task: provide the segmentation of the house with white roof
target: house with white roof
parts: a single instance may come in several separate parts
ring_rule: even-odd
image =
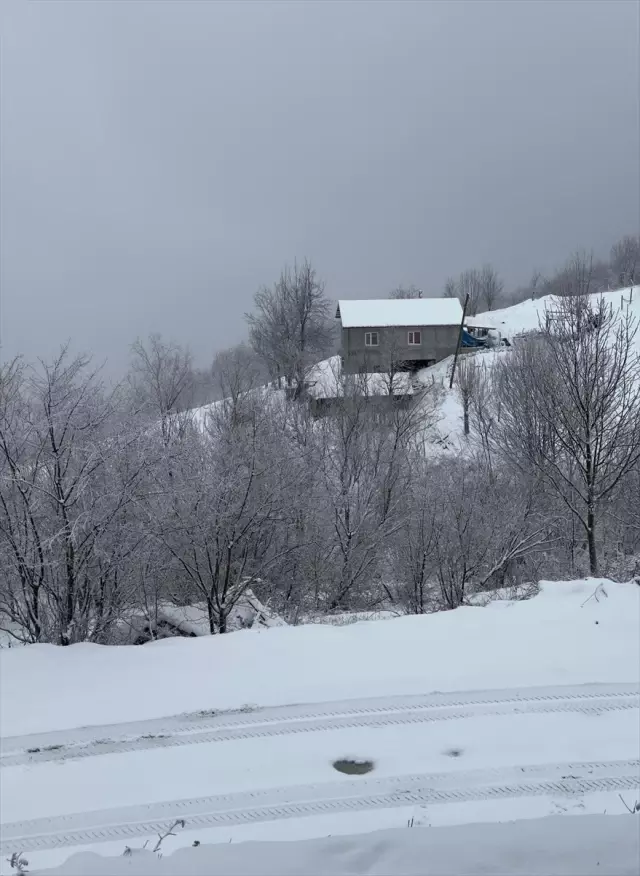
[[[343,371],[348,374],[386,372],[400,368],[413,370],[434,364],[455,352],[462,320],[462,308],[457,298],[420,298],[405,299],[339,300],[336,315],[341,320],[341,350]]]

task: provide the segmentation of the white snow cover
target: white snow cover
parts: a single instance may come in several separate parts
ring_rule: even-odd
[[[508,823],[386,830],[363,836],[332,836],[306,841],[203,845],[197,848],[181,849],[167,857],[158,858],[149,851],[118,859],[87,853],[75,855],[59,868],[40,872],[49,876],[207,876],[214,874],[233,876],[338,876],[349,874],[368,876],[389,876],[394,873],[409,876],[480,876],[596,876],[636,876],[640,851],[640,835],[636,817],[592,815],[579,818],[554,817]]]
[[[462,319],[462,309],[458,299],[444,298],[425,298],[423,299],[378,299],[356,300],[340,299],[339,305],[342,327],[347,328],[359,327],[412,326],[446,326],[459,325]]]
[[[516,334],[538,330],[545,322],[545,312],[555,307],[558,300],[556,296],[545,296],[538,299],[525,301],[519,304],[498,310],[482,313],[474,317],[469,318],[469,324],[484,327],[494,327],[500,330],[503,336],[511,337]],[[640,319],[640,286],[591,294],[592,307],[601,297],[607,306],[611,306],[614,310],[619,312],[624,308],[624,313],[628,312],[637,319]],[[636,337],[638,348],[640,353],[640,337]]]
[[[334,356],[317,363],[309,372],[306,379],[309,395],[316,399],[325,398],[340,398],[347,392],[355,391],[368,396],[390,395],[389,375],[385,373],[371,373],[352,375],[342,374],[340,356]],[[412,375],[407,371],[394,374],[392,387],[394,395],[413,395]]]
[[[361,697],[535,685],[579,684],[589,682],[637,682],[640,677],[640,586],[602,581],[607,597],[589,598],[600,582],[599,578],[570,582],[542,582],[540,594],[526,602],[495,601],[484,607],[467,606],[436,614],[357,623],[342,627],[313,624],[304,626],[242,631],[222,636],[168,639],[139,646],[105,646],[81,643],[64,648],[52,645],[34,645],[0,651],[0,733],[1,737],[154,718],[205,709],[232,709],[249,703],[263,706],[315,702]]]

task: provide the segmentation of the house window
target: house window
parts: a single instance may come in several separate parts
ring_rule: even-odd
[[[365,346],[369,347],[378,346],[379,344],[379,332],[365,332]]]
[[[408,331],[408,346],[417,346],[421,344],[421,331],[414,331]]]

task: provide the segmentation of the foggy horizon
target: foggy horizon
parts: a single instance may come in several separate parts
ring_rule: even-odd
[[[50,357],[70,338],[74,350],[91,353],[115,377],[125,372],[132,341],[155,332],[192,349],[197,366],[207,366],[215,352],[247,338],[245,315],[259,286],[273,284],[285,264],[308,257],[325,283],[329,298],[385,297],[395,286],[415,284],[429,296],[441,294],[446,277],[490,261],[511,289],[527,283],[534,268],[549,273],[580,247],[604,258],[619,236],[636,233],[640,224],[639,5],[623,0],[587,2],[273,3],[22,3],[11,0],[2,9],[0,204],[2,244],[0,334],[3,356]]]

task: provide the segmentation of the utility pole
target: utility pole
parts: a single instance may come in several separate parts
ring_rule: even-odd
[[[452,389],[454,380],[457,361],[461,344],[464,325],[467,308],[469,300],[469,294],[467,293],[464,303],[462,318],[459,330],[458,339],[453,363],[451,376],[450,380],[449,389]]]

